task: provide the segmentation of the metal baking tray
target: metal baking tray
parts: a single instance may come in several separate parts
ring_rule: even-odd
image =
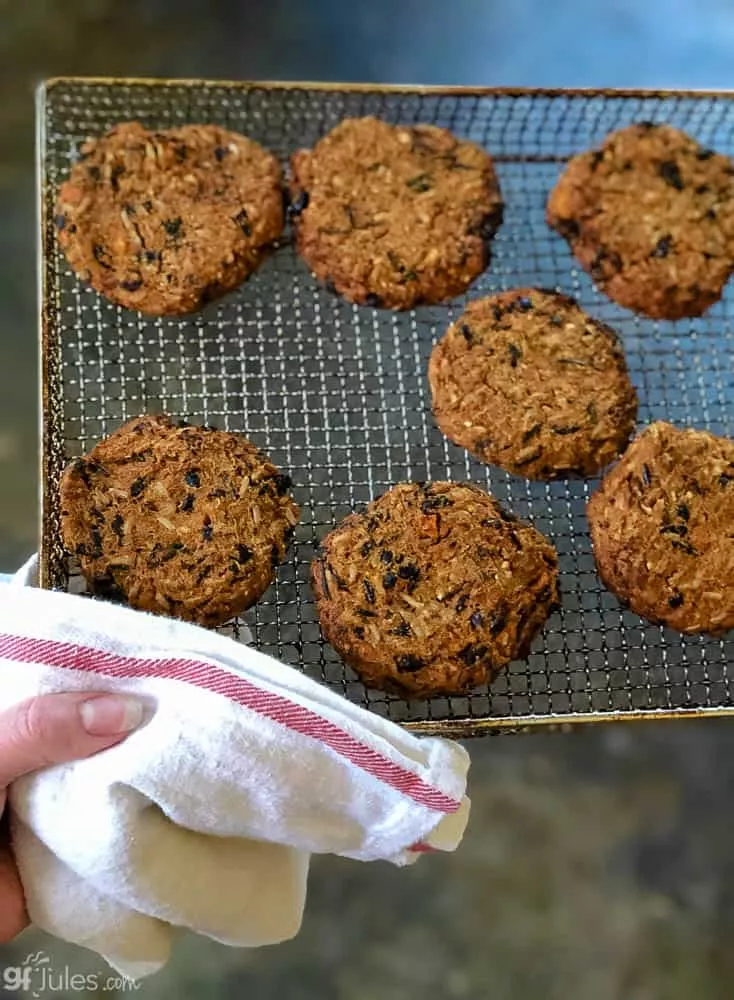
[[[152,410],[245,433],[291,473],[303,512],[294,543],[271,591],[245,615],[257,646],[366,707],[419,732],[456,736],[589,721],[712,716],[734,713],[734,635],[718,640],[680,635],[627,613],[601,585],[594,568],[584,508],[595,482],[532,483],[478,463],[443,437],[432,421],[425,369],[432,345],[467,300],[400,313],[350,305],[315,282],[284,234],[280,248],[246,284],[194,316],[152,319],[114,306],[75,279],[56,245],[53,229],[54,194],[84,138],[129,118],[158,129],[190,122],[214,122],[247,134],[282,157],[315,141],[344,117],[373,114],[392,122],[437,124],[484,145],[496,160],[506,208],[504,222],[494,241],[491,266],[467,293],[469,298],[526,284],[559,289],[620,332],[640,399],[640,424],[660,417],[730,436],[734,393],[734,281],[705,318],[661,323],[634,316],[601,296],[544,220],[545,198],[568,157],[598,142],[609,131],[636,120],[666,121],[689,131],[705,144],[734,156],[734,100],[724,93],[549,91],[157,80],[53,79],[40,88],[38,98],[42,392],[42,586],[79,589],[80,582],[66,562],[59,531],[58,481],[63,465],[129,417]],[[563,607],[548,623],[527,661],[514,663],[490,685],[464,697],[409,701],[365,689],[322,639],[308,582],[309,562],[320,539],[335,522],[400,480],[465,479],[480,484],[547,535],[559,551]]]

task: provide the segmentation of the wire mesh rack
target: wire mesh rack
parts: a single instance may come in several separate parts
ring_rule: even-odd
[[[290,473],[303,513],[292,548],[271,589],[245,617],[258,648],[306,672],[358,703],[416,731],[460,736],[603,719],[671,718],[734,713],[734,638],[685,637],[624,611],[596,576],[584,510],[595,481],[530,482],[478,463],[444,438],[432,422],[425,370],[431,347],[469,298],[526,285],[554,288],[574,296],[588,312],[612,325],[623,338],[631,376],[640,394],[640,424],[660,418],[729,435],[734,394],[734,289],[700,319],[660,323],[634,316],[600,295],[544,220],[545,199],[568,157],[600,141],[607,132],[636,120],[668,121],[723,152],[734,156],[734,103],[729,95],[708,93],[482,90],[141,80],[63,79],[47,82],[38,95],[43,428],[41,573],[43,587],[81,589],[77,571],[67,563],[60,536],[58,484],[63,465],[129,418],[151,410],[244,433]],[[277,252],[236,292],[189,317],[150,318],[116,307],[76,280],[57,247],[52,226],[55,194],[85,138],[131,118],[153,129],[207,121],[248,134],[286,161],[294,149],[312,144],[343,118],[370,114],[395,122],[441,125],[486,147],[496,161],[505,204],[505,220],[493,244],[491,266],[465,295],[446,305],[396,313],[348,304],[316,282],[295,253],[286,232]],[[365,689],[322,638],[308,582],[309,563],[319,542],[333,524],[400,480],[470,480],[483,486],[551,539],[559,552],[563,606],[547,625],[526,661],[514,663],[491,684],[464,697],[409,701]]]

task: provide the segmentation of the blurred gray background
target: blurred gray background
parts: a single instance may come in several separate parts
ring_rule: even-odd
[[[141,997],[363,1000],[423,997],[505,1000],[726,1000],[734,995],[734,724],[713,721],[585,728],[573,733],[495,738],[471,744],[473,816],[466,842],[455,856],[425,859],[408,872],[320,858],[314,866],[308,912],[301,937],[285,946],[247,954],[193,939],[180,947],[170,967],[139,990]],[[37,445],[35,234],[33,156],[33,88],[38,79],[55,74],[202,76],[242,79],[348,80],[502,85],[731,87],[734,83],[734,8],[724,0],[615,0],[593,4],[577,0],[452,0],[376,0],[346,4],[333,0],[126,0],[0,0],[0,530],[0,569],[9,570],[36,547]],[[102,972],[98,960],[32,934],[0,950],[0,969],[39,947],[47,951],[56,970]]]

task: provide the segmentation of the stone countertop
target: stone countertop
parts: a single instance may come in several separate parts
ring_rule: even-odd
[[[138,991],[144,997],[229,997],[397,1000],[416,996],[503,1000],[574,998],[597,1000],[725,1000],[734,981],[734,859],[730,833],[734,816],[734,726],[721,722],[587,727],[571,734],[492,738],[471,743],[473,817],[464,845],[454,856],[426,858],[409,871],[317,858],[303,933],[291,944],[255,952],[235,951],[197,939],[180,946],[170,966]],[[581,0],[517,0],[512,5],[463,0],[451,5],[432,0],[343,5],[335,1],[137,0],[53,0],[25,3],[0,0],[3,30],[0,40],[0,257],[0,468],[5,490],[0,509],[0,569],[14,567],[35,545],[37,432],[32,87],[45,76],[61,73],[394,81],[483,84],[726,87],[734,84],[734,12],[724,0],[585,3]],[[101,962],[31,933],[0,950],[0,970],[42,947],[57,971],[102,972]]]

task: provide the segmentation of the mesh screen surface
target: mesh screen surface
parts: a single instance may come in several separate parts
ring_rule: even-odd
[[[295,255],[287,231],[277,252],[236,292],[187,318],[149,318],[115,307],[76,280],[55,244],[52,226],[54,196],[83,139],[131,118],[155,129],[193,122],[215,122],[258,140],[282,158],[315,141],[345,116],[374,114],[394,123],[436,123],[484,145],[496,159],[505,205],[505,220],[494,241],[491,266],[469,290],[470,298],[526,284],[558,289],[577,298],[582,307],[620,332],[640,401],[640,425],[659,418],[732,435],[734,288],[701,319],[661,323],[633,316],[600,295],[544,220],[545,200],[567,157],[600,141],[608,131],[636,120],[667,121],[692,133],[704,144],[734,156],[734,105],[728,97],[533,93],[428,93],[171,83],[58,81],[39,100],[41,191],[47,221],[41,240],[44,299],[44,518],[42,548],[48,586],[80,588],[73,568],[66,565],[58,529],[57,481],[65,460],[88,449],[126,419],[150,410],[245,433],[291,475],[303,512],[294,543],[272,589],[245,616],[259,647],[384,716],[437,731],[471,733],[477,723],[511,727],[558,717],[581,720],[590,713],[634,714],[641,710],[721,710],[734,706],[729,666],[734,660],[734,641],[681,636],[627,613],[600,584],[594,569],[584,510],[595,482],[530,483],[474,461],[443,437],[432,421],[425,369],[432,345],[462,308],[465,298],[400,314],[351,305],[324,290]],[[563,606],[536,641],[531,655],[467,697],[410,702],[365,689],[322,640],[307,577],[315,546],[335,522],[400,480],[467,479],[485,487],[551,539],[559,551]]]

